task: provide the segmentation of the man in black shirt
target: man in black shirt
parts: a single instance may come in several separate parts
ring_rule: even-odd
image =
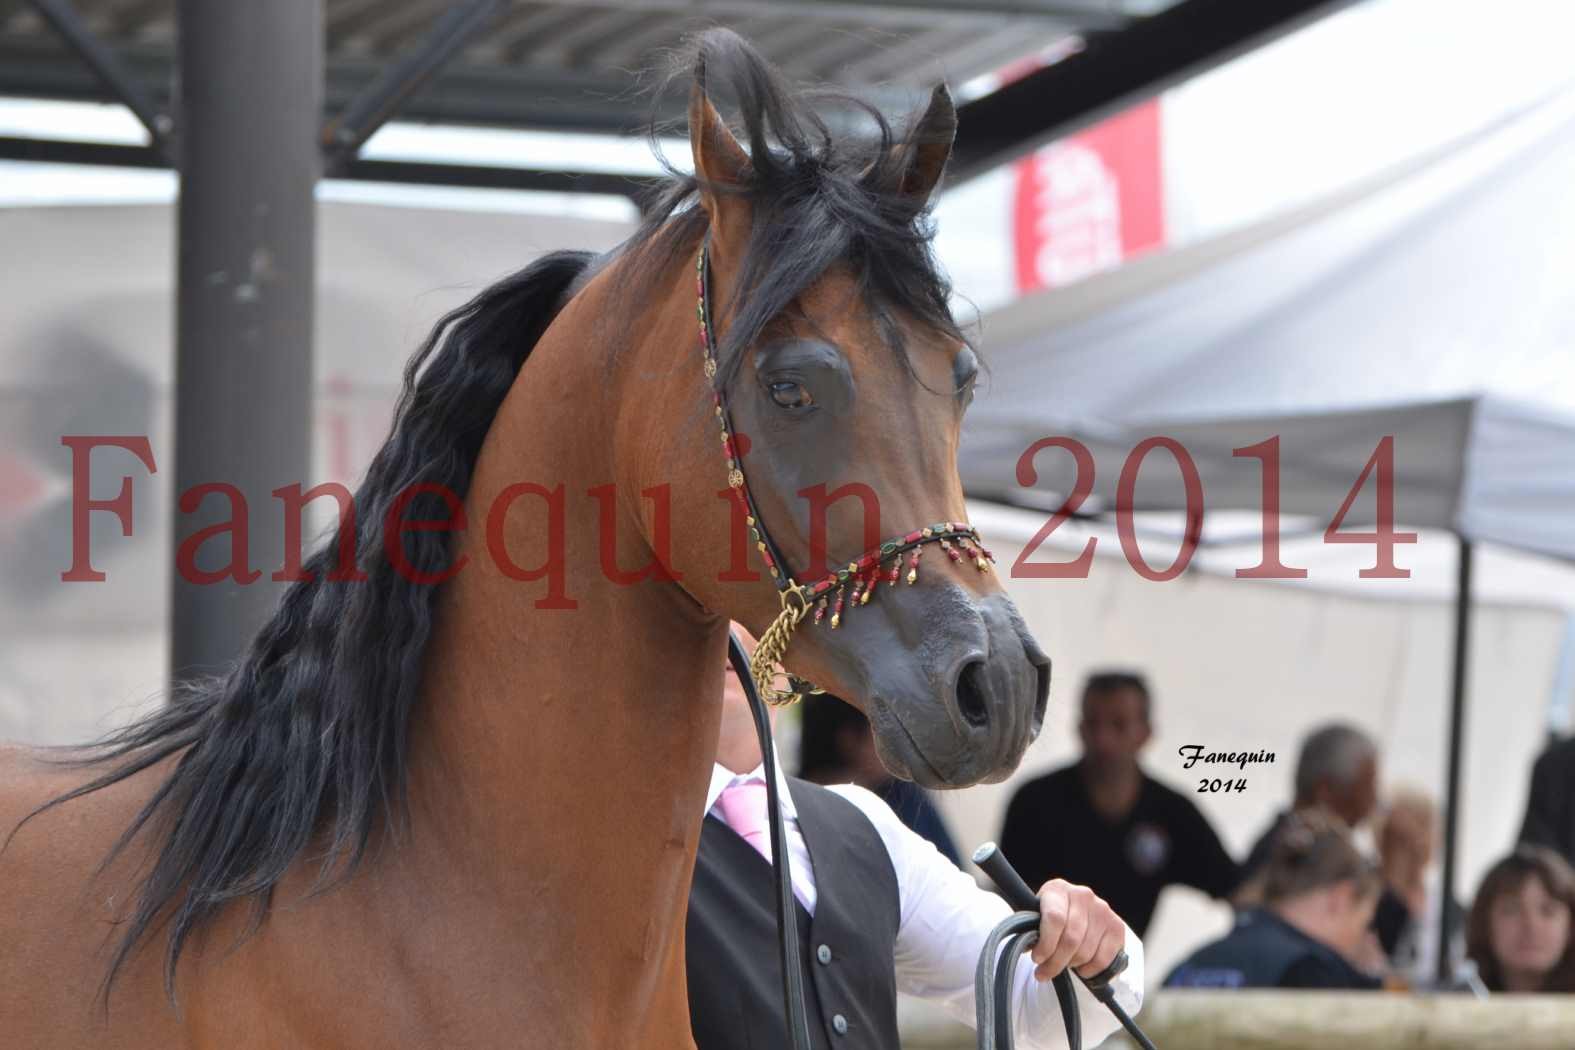
[[[1186,884],[1223,900],[1238,884],[1238,868],[1205,818],[1188,798],[1144,774],[1137,757],[1152,735],[1149,691],[1141,676],[1122,672],[1091,675],[1083,691],[1080,733],[1085,753],[1079,762],[1022,785],[1009,804],[1000,848],[1032,886],[1054,877],[1089,886],[1115,909],[1140,936],[1147,928],[1161,890],[1172,883]]]

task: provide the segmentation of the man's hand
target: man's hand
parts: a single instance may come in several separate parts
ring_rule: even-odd
[[[1044,884],[1038,892],[1041,918],[1038,941],[1030,954],[1036,966],[1035,977],[1046,982],[1069,966],[1082,977],[1091,977],[1106,969],[1125,945],[1125,925],[1107,903],[1086,887],[1055,879]]]

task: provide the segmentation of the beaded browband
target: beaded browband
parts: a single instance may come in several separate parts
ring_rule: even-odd
[[[780,594],[782,611],[759,639],[750,670],[761,696],[773,704],[789,704],[803,693],[817,691],[779,666],[796,626],[813,610],[812,623],[818,625],[829,616],[830,628],[838,629],[846,612],[869,601],[881,581],[895,587],[907,555],[906,583],[917,583],[920,558],[925,544],[937,543],[953,563],[968,557],[979,572],[989,572],[995,556],[983,546],[974,527],[962,522],[939,522],[884,542],[837,570],[809,584],[796,582],[760,517],[744,476],[731,425],[713,340],[710,313],[708,245],[703,243],[697,255],[698,320],[704,372],[711,385],[731,492],[745,513],[750,536]],[[775,688],[774,677],[785,673],[793,688],[785,690]]]

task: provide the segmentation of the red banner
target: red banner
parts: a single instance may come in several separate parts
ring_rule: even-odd
[[[1082,132],[1045,147],[1017,164],[1013,221],[1017,283],[1019,292],[1060,286],[1116,266],[1128,258],[1164,244],[1164,212],[1160,141],[1160,110],[1158,99],[1145,102]]]

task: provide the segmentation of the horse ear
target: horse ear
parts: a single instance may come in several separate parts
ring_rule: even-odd
[[[689,106],[689,127],[695,174],[699,182],[700,201],[709,215],[714,229],[726,225],[725,213],[732,211],[743,199],[732,190],[742,187],[747,181],[750,167],[749,156],[730,131],[705,92],[703,73],[698,70]]]
[[[935,86],[926,110],[914,127],[910,137],[912,158],[903,179],[901,192],[920,201],[927,201],[940,180],[950,156],[957,126],[957,116],[953,101],[945,83]]]

